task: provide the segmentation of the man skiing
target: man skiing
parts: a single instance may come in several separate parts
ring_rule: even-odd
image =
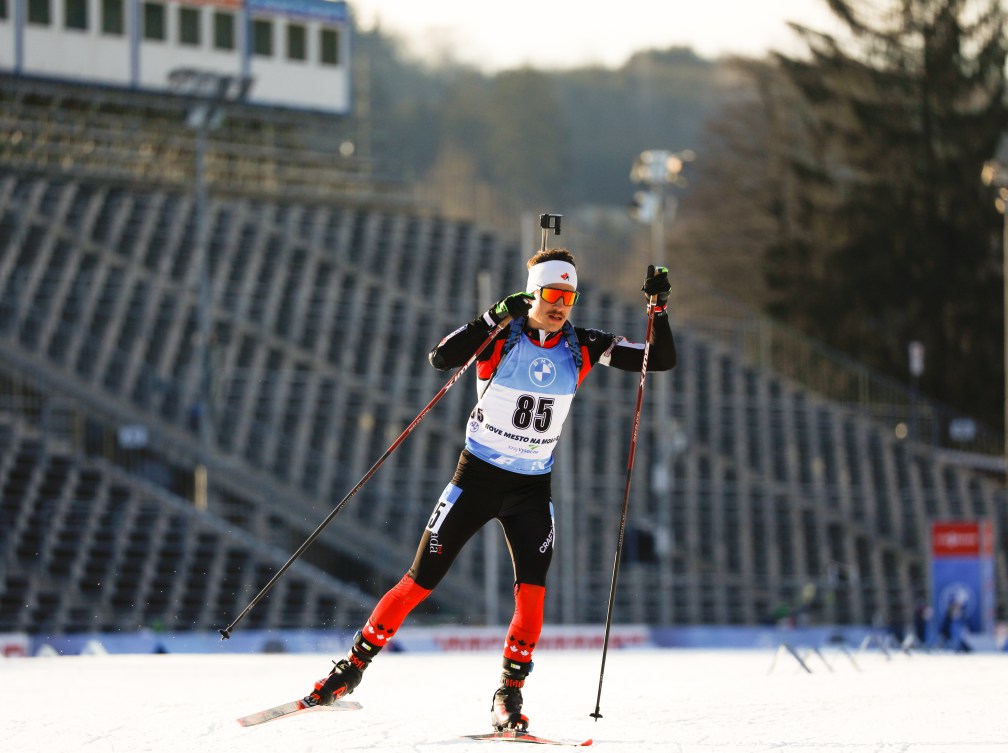
[[[644,346],[600,330],[575,327],[568,320],[579,293],[574,256],[565,248],[546,249],[529,258],[526,290],[508,296],[480,316],[445,337],[429,354],[430,364],[442,371],[462,366],[500,323],[510,316],[510,321],[476,359],[479,398],[467,422],[465,445],[453,477],[441,495],[425,529],[410,570],[379,601],[348,652],[303,700],[308,705],[327,705],[355,690],[375,656],[394,636],[409,613],[435,589],[468,539],[495,517],[502,525],[513,561],[515,609],[504,643],[502,683],[493,696],[490,721],[496,730],[527,730],[528,720],[522,713],[522,687],[532,667],[532,655],[542,629],[546,579],[555,544],[551,476],[554,450],[577,387],[596,363],[632,372],[642,369]],[[665,309],[670,291],[667,269],[650,267],[642,289],[656,307],[648,370],[672,370],[678,357]]]

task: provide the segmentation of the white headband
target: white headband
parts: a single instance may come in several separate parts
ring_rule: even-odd
[[[577,274],[574,265],[562,260],[554,259],[534,264],[529,270],[526,291],[531,292],[538,288],[563,283],[570,284],[573,288],[577,289]]]

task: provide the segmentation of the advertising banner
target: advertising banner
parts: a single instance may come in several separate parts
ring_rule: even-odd
[[[990,520],[973,521],[937,521],[932,524],[931,550],[932,596],[935,618],[938,623],[956,621],[972,633],[992,635],[995,628],[994,553],[993,525]]]

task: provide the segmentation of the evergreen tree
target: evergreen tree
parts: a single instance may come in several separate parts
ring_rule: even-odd
[[[846,42],[796,26],[810,48],[807,60],[778,56],[786,75],[801,94],[803,138],[789,168],[800,198],[788,206],[797,229],[768,251],[766,272],[774,297],[773,312],[840,349],[902,380],[907,376],[907,344],[916,339],[926,346],[927,366],[922,385],[929,394],[996,425],[1000,423],[1003,376],[1002,276],[997,220],[979,178],[983,163],[993,155],[1005,123],[1005,14],[996,0],[902,0],[887,3],[828,0],[830,7],[851,31]]]

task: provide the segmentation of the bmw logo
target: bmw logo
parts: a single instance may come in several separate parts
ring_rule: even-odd
[[[557,371],[553,362],[547,358],[543,357],[539,357],[532,361],[529,368],[529,376],[533,383],[539,386],[544,387],[551,385],[555,381]]]

